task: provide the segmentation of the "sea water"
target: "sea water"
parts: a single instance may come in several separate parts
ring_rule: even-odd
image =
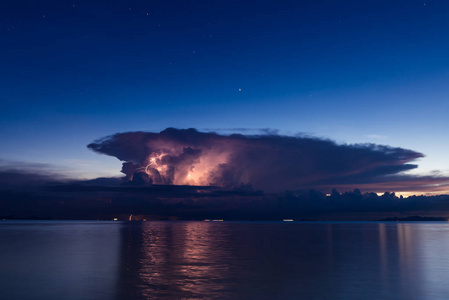
[[[408,299],[447,299],[449,295],[449,223],[441,222],[402,223],[396,222],[185,222],[178,221],[170,222],[37,221],[0,221],[0,299],[241,299]]]

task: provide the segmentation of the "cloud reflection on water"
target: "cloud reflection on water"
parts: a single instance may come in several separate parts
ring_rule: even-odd
[[[445,255],[449,250],[449,243],[441,243],[441,234],[449,233],[449,225],[444,223],[296,223],[190,222],[149,222],[136,225],[125,225],[122,229],[128,236],[121,248],[125,252],[122,275],[122,295],[129,299],[178,299],[182,298],[237,299],[359,299],[362,295],[366,299],[434,299],[449,292],[449,287],[440,280],[449,272],[449,260]]]

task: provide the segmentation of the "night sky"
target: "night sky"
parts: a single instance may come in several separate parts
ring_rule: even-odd
[[[403,1],[330,1],[45,1],[3,0],[0,4],[0,104],[0,164],[38,169],[42,168],[74,178],[94,178],[98,176],[121,176],[121,162],[113,157],[98,154],[85,146],[100,138],[120,132],[136,131],[159,132],[167,128],[196,128],[199,132],[238,133],[257,135],[268,132],[286,136],[302,135],[330,139],[338,144],[371,143],[413,150],[416,167],[408,173],[423,176],[449,175],[448,141],[447,137],[449,102],[449,2],[443,0]]]

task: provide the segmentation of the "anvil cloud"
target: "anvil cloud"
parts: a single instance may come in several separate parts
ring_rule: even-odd
[[[408,176],[400,173],[418,167],[409,163],[423,156],[421,153],[406,149],[374,144],[349,144],[340,145],[330,140],[303,136],[286,136],[274,134],[258,135],[244,135],[240,134],[222,135],[211,132],[200,132],[194,129],[179,129],[169,128],[159,133],[147,132],[132,132],[118,133],[98,140],[88,145],[90,149],[99,153],[116,157],[123,162],[122,172],[126,175],[125,180],[137,184],[210,185],[231,188],[242,186],[247,186],[266,191],[279,191],[287,189],[301,189],[305,188],[326,189],[339,186],[350,187],[364,186],[369,188],[370,184],[380,185],[395,181],[400,177],[402,182],[410,181],[410,184],[419,181],[419,177]]]

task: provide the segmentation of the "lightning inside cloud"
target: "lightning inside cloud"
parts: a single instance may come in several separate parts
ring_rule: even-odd
[[[197,185],[211,185],[229,188],[248,185],[258,189],[274,191],[278,190],[302,188],[318,188],[322,186],[361,184],[383,181],[388,182],[394,175],[418,167],[408,163],[424,155],[407,149],[371,144],[339,145],[330,140],[299,136],[284,136],[275,134],[255,135],[244,135],[240,134],[222,135],[211,132],[200,132],[194,129],[179,129],[169,128],[159,133],[147,132],[132,132],[118,133],[96,141],[87,147],[99,153],[116,157],[123,162],[122,172],[126,175],[125,180],[131,183],[140,184]]]

